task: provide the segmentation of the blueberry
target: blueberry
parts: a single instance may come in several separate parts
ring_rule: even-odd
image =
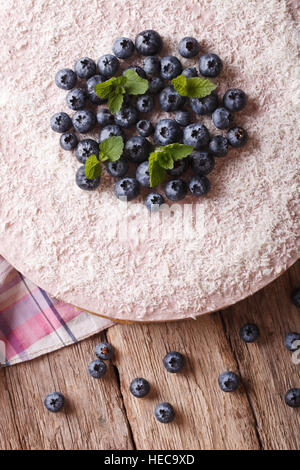
[[[220,387],[222,391],[227,392],[231,392],[235,391],[238,387],[240,382],[239,376],[234,373],[235,372],[226,371],[219,376],[218,381]]]
[[[171,111],[175,111],[183,107],[184,104],[186,100],[186,98],[177,93],[174,89],[173,86],[168,86],[161,91],[159,97],[159,102],[162,109],[162,110],[170,112]]]
[[[207,145],[209,141],[209,132],[205,125],[204,125],[200,123],[193,123],[184,128],[183,135],[183,142],[184,144],[193,146],[196,150],[202,147]]]
[[[176,77],[181,74],[182,70],[182,66],[178,58],[174,56],[166,56],[161,59],[161,76],[163,79],[170,80]]]
[[[140,187],[139,182],[134,178],[126,177],[124,178],[119,180],[115,185],[114,191],[116,196],[118,199],[130,201],[134,199],[139,195],[140,191]]]
[[[121,37],[117,39],[116,40],[113,45],[113,52],[115,56],[121,59],[127,59],[133,55],[135,47],[133,41],[130,39],[125,37]]]
[[[106,78],[110,78],[114,76],[118,70],[119,66],[119,61],[116,56],[109,54],[107,54],[100,57],[97,64],[98,65],[98,69],[101,75],[102,75]]]
[[[64,395],[59,392],[55,392],[47,395],[44,401],[44,404],[47,410],[51,412],[56,413],[62,410],[64,406],[65,402]]]
[[[164,119],[157,122],[155,127],[154,138],[156,143],[161,146],[167,145],[173,143],[179,142],[182,136],[182,131],[179,125],[176,121],[169,119]]]
[[[163,364],[168,372],[173,373],[177,373],[182,370],[185,364],[185,358],[181,353],[174,351],[167,353],[163,359]]]
[[[64,133],[69,130],[72,126],[72,122],[69,116],[69,115],[64,112],[58,112],[53,115],[50,120],[50,123],[52,130],[58,133]]]
[[[214,158],[212,154],[206,151],[195,151],[190,155],[192,170],[193,168],[194,173],[198,175],[207,175],[213,170],[215,162]]]
[[[160,36],[156,31],[152,30],[145,30],[137,35],[135,41],[135,46],[138,53],[145,56],[151,56],[159,53],[162,47],[162,40]]]
[[[190,161],[188,157],[181,159],[174,162],[174,167],[171,169],[167,170],[168,175],[169,175],[176,178],[184,174],[187,170],[189,166]]]
[[[157,420],[162,423],[168,423],[174,420],[175,416],[175,412],[171,404],[166,402],[164,402],[157,405],[154,413]]]
[[[140,163],[148,159],[150,153],[151,147],[149,141],[143,137],[139,136],[134,136],[129,138],[125,144],[125,150],[124,152],[126,157],[131,161],[136,163]]]
[[[180,110],[176,112],[175,116],[175,120],[180,126],[185,127],[191,123],[191,117],[189,111],[184,110]]]
[[[99,109],[96,116],[98,124],[103,127],[107,126],[107,125],[115,123],[114,122],[114,115],[108,110],[110,109],[102,108],[100,109]]]
[[[68,107],[73,110],[80,110],[84,108],[86,97],[85,93],[82,89],[76,88],[74,88],[67,93],[66,98],[66,102]]]
[[[87,79],[96,74],[96,66],[95,62],[91,59],[87,57],[84,57],[80,59],[75,63],[75,72],[79,78],[86,79]]]
[[[124,107],[114,115],[114,118],[115,124],[123,128],[128,128],[132,126],[137,123],[138,117],[138,113],[137,109],[133,106],[129,105]]]
[[[254,342],[258,339],[259,335],[259,329],[257,325],[255,324],[244,324],[240,330],[240,336],[243,341],[249,343]]]
[[[236,112],[241,110],[245,107],[247,102],[247,97],[243,90],[237,88],[233,88],[226,91],[223,98],[223,104],[228,110],[232,112]]]
[[[300,288],[298,288],[294,290],[291,295],[291,301],[296,307],[300,308]]]
[[[218,106],[218,96],[215,90],[213,90],[210,94],[202,98],[191,98],[189,99],[190,105],[192,109],[196,114],[200,115],[204,115],[212,113]]]
[[[143,62],[143,66],[146,73],[150,75],[158,75],[160,72],[161,66],[159,57],[155,56],[149,56],[145,58]]]
[[[246,130],[241,127],[233,127],[227,132],[226,137],[230,145],[237,148],[244,146],[247,143],[248,139],[248,134]]]
[[[95,154],[98,158],[99,154],[99,145],[95,140],[91,139],[84,139],[79,142],[75,151],[75,155],[77,159],[80,163],[85,164],[86,160],[88,159],[90,155]]]
[[[202,75],[206,77],[216,77],[221,71],[223,65],[221,60],[216,54],[210,53],[208,53],[200,57],[199,64],[199,70],[201,74]]]
[[[220,135],[217,135],[212,138],[209,144],[209,150],[214,156],[219,157],[224,157],[228,152],[228,143],[226,138]]]
[[[79,187],[80,188],[84,190],[91,191],[95,189],[99,186],[100,182],[100,177],[93,179],[87,179],[86,175],[85,174],[85,167],[84,165],[79,167],[76,173],[76,183]]]
[[[55,82],[58,87],[65,90],[69,90],[75,87],[77,81],[77,77],[74,71],[70,69],[66,68],[65,69],[59,70],[56,75],[55,78]]]
[[[92,111],[85,109],[84,110],[80,110],[76,112],[72,118],[72,122],[74,127],[77,132],[82,133],[82,134],[87,133],[92,130],[96,123],[96,119],[95,115]]]
[[[293,351],[291,352],[298,350],[300,347],[300,334],[295,332],[289,332],[285,337],[284,343],[286,348],[290,351]]]
[[[147,195],[145,199],[145,205],[150,212],[157,212],[160,208],[165,202],[165,201],[162,195],[158,193],[152,192]]]
[[[187,193],[187,186],[185,182],[181,179],[176,179],[169,181],[165,186],[165,194],[168,199],[174,201],[178,201],[184,199]]]
[[[142,78],[147,78],[147,76],[145,72],[140,66],[136,65],[131,65],[133,66],[130,66],[125,69],[124,68],[123,74],[123,76],[125,71],[126,73],[126,70],[131,69],[135,70],[138,75]]]
[[[96,379],[98,379],[102,378],[105,374],[107,370],[107,366],[106,365],[102,360],[98,359],[97,360],[93,360],[89,365],[88,367],[88,371],[91,376]]]
[[[230,113],[226,108],[220,107],[213,112],[212,117],[212,121],[215,126],[219,129],[225,129],[229,127],[232,121],[232,118]]]
[[[138,96],[136,103],[136,104],[138,111],[145,113],[148,113],[152,111],[154,107],[155,103],[154,98],[151,94],[146,94]]]
[[[195,175],[190,179],[189,184],[189,189],[191,193],[195,196],[200,197],[205,195],[209,192],[210,188],[210,183],[207,177],[205,176],[199,175]]]
[[[141,120],[137,123],[136,127],[139,134],[143,137],[147,137],[153,134],[154,129],[150,121],[148,120]]]
[[[99,135],[99,143],[111,137],[116,136],[121,136],[124,140],[124,133],[121,127],[115,124],[111,124],[113,125],[108,125],[104,127],[103,128],[100,132]]]
[[[198,77],[198,73],[196,68],[194,67],[188,67],[182,71],[182,73],[187,79],[190,78]]]
[[[137,167],[136,174],[136,178],[138,182],[139,182],[141,186],[150,188],[150,178],[149,167],[149,163],[148,161],[144,161]]]
[[[193,57],[197,55],[200,49],[198,41],[195,38],[191,37],[184,37],[179,43],[178,47],[178,51],[181,56],[185,58],[189,58]]]
[[[149,394],[150,389],[150,386],[147,380],[143,378],[136,378],[131,382],[130,386],[130,390],[131,394],[137,398],[142,398]]]
[[[111,359],[114,353],[114,349],[112,345],[106,342],[102,342],[98,344],[97,344],[95,348],[95,353],[98,358],[99,359],[103,360],[107,360]]]
[[[119,160],[115,161],[111,161],[107,162],[106,167],[107,171],[112,177],[119,178],[123,177],[127,174],[129,166],[128,164],[128,160],[124,158],[120,158]]]
[[[72,150],[77,146],[78,142],[77,138],[75,134],[71,132],[67,132],[63,134],[62,134],[60,138],[60,145],[63,149],[68,151]]]
[[[289,390],[288,391],[285,395],[285,403],[289,406],[293,408],[297,408],[300,407],[300,388],[293,388]]]
[[[100,75],[94,75],[94,76],[88,79],[86,83],[86,89],[87,95],[92,104],[101,104],[105,102],[105,99],[102,99],[98,97],[94,88],[97,84],[105,82],[105,78]]]
[[[164,86],[164,82],[161,77],[150,77],[148,81],[149,88],[148,89],[148,93],[153,94],[157,94],[161,92],[163,90]]]

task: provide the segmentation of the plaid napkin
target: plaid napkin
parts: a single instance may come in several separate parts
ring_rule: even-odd
[[[101,331],[112,325],[111,321],[90,314],[50,297],[46,292],[27,279],[10,265],[4,258],[0,256],[0,366],[10,365],[25,361],[76,342]]]

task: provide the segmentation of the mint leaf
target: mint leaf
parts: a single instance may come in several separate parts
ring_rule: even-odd
[[[187,96],[191,98],[202,98],[210,94],[216,87],[216,85],[210,81],[210,80],[198,77],[192,77],[194,78],[189,78],[187,81]]]
[[[102,170],[101,165],[96,155],[92,154],[87,160],[85,164],[85,174],[88,180],[89,179],[94,179],[100,177]]]
[[[111,160],[109,161],[114,161],[118,160],[121,156],[123,152],[124,146],[123,140],[121,136],[113,136],[109,138],[102,141],[99,147],[100,149],[100,158],[102,161]]]
[[[161,184],[164,180],[166,176],[166,170],[160,166],[159,162],[158,161],[157,153],[153,152],[152,152],[149,157],[149,165],[150,183],[150,187],[154,187]]]
[[[112,78],[102,83],[99,83],[94,86],[94,89],[98,97],[102,98],[106,98],[108,97],[110,93],[114,91],[114,78]]]
[[[166,149],[167,150],[162,150],[158,152],[157,153],[157,161],[162,168],[167,169],[172,169],[174,166],[174,162],[171,153]]]
[[[121,108],[123,103],[123,94],[119,94],[115,92],[113,92],[113,93],[109,95],[108,102],[108,106],[111,113],[114,114],[118,112]]]
[[[138,75],[136,71],[132,69],[128,69],[124,72],[124,76],[125,76],[127,80],[124,86],[128,94],[138,95],[143,94],[148,90],[148,80],[144,79]]]
[[[176,92],[180,94],[182,96],[186,96],[188,95],[187,90],[187,78],[183,75],[179,75],[172,80],[172,84]]]
[[[186,157],[192,153],[194,149],[193,146],[177,143],[173,143],[163,147],[163,149],[168,151],[174,161],[181,159]]]

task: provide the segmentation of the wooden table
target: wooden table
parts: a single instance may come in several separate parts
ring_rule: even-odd
[[[283,397],[288,388],[300,386],[300,364],[293,364],[292,355],[283,345],[284,335],[290,331],[300,331],[300,311],[290,304],[289,295],[292,288],[300,285],[300,262],[276,281],[255,295],[226,310],[194,320],[166,324],[144,325],[116,325],[105,333],[29,362],[0,370],[0,449],[300,449],[300,409],[291,409],[284,404]],[[108,374],[101,380],[94,380],[87,374],[87,365],[94,357],[94,347],[100,339],[106,339],[116,347],[116,356],[108,367]],[[169,350],[178,350],[186,355],[188,363],[184,373],[168,374],[162,366],[162,358]],[[233,370],[242,376],[242,384],[237,392],[229,394],[221,392],[217,384],[218,375],[225,370]],[[66,411],[52,415],[44,409],[43,400],[46,394],[54,390],[63,392],[67,399]],[[161,401],[169,401],[176,407],[177,417],[173,423],[166,425],[156,422],[153,415],[154,406]],[[138,375],[150,380],[152,390],[149,397],[139,400],[130,395],[128,389],[130,381]],[[256,322],[262,332],[258,343],[246,344],[239,339],[239,329],[246,322]]]

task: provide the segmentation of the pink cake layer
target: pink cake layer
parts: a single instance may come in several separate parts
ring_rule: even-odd
[[[0,252],[18,269],[54,296],[91,311],[117,319],[154,321],[187,318],[218,309],[237,301],[262,287],[276,277],[295,261],[299,253],[299,168],[297,112],[297,57],[296,10],[290,2],[272,0],[242,1],[223,0],[107,1],[7,0],[1,7],[0,90],[1,115],[0,144]],[[147,231],[149,215],[140,199],[128,205],[127,213],[113,194],[113,181],[104,170],[100,189],[91,193],[82,191],[75,185],[74,178],[78,163],[73,153],[63,151],[59,146],[59,136],[49,129],[49,117],[57,111],[67,111],[64,92],[54,85],[54,75],[62,67],[73,67],[76,59],[85,55],[95,59],[111,51],[113,40],[122,35],[134,38],[139,31],[150,28],[157,29],[164,39],[163,54],[176,54],[177,42],[187,34],[199,39],[202,54],[208,51],[216,52],[224,61],[223,71],[216,80],[220,97],[229,87],[241,87],[250,98],[247,107],[236,116],[236,122],[249,130],[249,142],[245,148],[231,151],[226,158],[219,159],[210,178],[212,189],[208,196],[199,200],[189,198],[185,200],[202,214],[202,222],[196,232],[188,231],[187,236],[157,237],[158,218],[153,219],[154,229]],[[139,228],[139,238],[119,240],[114,233],[116,223],[123,225],[125,220]],[[172,217],[173,231],[181,223],[180,211]],[[209,117],[197,117],[216,135]],[[198,61],[182,59],[184,66],[194,65]],[[161,115],[155,114],[152,120],[157,121]]]

